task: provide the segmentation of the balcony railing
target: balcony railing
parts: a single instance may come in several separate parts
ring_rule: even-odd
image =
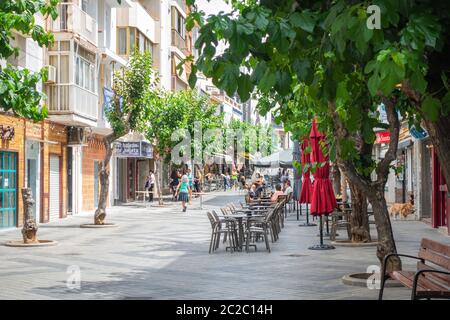
[[[48,19],[49,26],[48,27],[49,31],[58,32],[70,32],[78,34],[96,46],[97,46],[98,42],[98,26],[96,20],[83,11],[82,11],[80,7],[72,3],[59,3],[57,8],[58,16],[56,20]]]
[[[172,40],[171,44],[181,50],[182,53],[186,55],[189,55],[188,47],[187,46],[186,39],[183,39],[179,33],[176,30],[172,29]]]
[[[53,85],[47,85],[48,107],[50,114],[62,114],[66,115],[70,114],[74,114],[96,121],[98,118],[98,96],[90,91],[74,84],[55,84]]]

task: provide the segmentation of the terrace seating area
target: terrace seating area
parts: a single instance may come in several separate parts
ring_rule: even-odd
[[[271,201],[271,193],[263,193],[259,198],[250,200],[246,197],[246,203],[241,202],[238,204],[230,203],[226,206],[221,208],[219,213],[214,210],[207,212],[208,217],[211,225],[211,236],[209,249],[209,253],[216,251],[222,242],[226,251],[235,252],[240,252],[244,251],[249,252],[252,247],[255,251],[262,247],[270,253],[272,244],[279,240],[281,231],[284,227],[285,220],[289,208],[293,207],[289,203],[292,199],[292,195],[279,195],[277,201]]]

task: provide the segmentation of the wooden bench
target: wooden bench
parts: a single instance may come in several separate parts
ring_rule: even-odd
[[[389,278],[397,280],[403,285],[411,289],[411,300],[436,298],[440,299],[445,298],[450,299],[450,245],[446,245],[435,241],[423,238],[421,242],[421,246],[417,257],[403,254],[390,254],[385,257],[383,264],[383,270],[381,276],[381,285],[379,295],[379,300],[382,300],[385,281]],[[411,258],[417,260],[417,271],[395,271],[390,273],[386,273],[386,263],[389,258],[394,256]]]

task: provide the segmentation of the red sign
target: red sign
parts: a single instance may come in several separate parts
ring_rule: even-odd
[[[388,131],[384,132],[377,132],[376,135],[376,144],[389,143],[390,141],[390,132]]]

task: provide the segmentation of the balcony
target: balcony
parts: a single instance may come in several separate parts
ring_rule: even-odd
[[[140,3],[134,1],[131,8],[121,8],[117,9],[117,27],[134,27],[138,29],[153,43],[159,43],[159,25]]]
[[[189,50],[187,44],[187,39],[183,39],[183,38],[176,30],[172,29],[171,45],[177,48],[186,56],[190,55]]]
[[[96,20],[83,11],[82,11],[80,7],[72,3],[59,3],[57,8],[58,16],[56,20],[47,19],[48,26],[47,24],[48,31],[57,32],[64,32],[73,33],[88,41],[96,47],[98,44],[98,26]]]
[[[98,117],[98,95],[75,84],[54,84],[52,85],[46,85],[46,92],[48,99],[48,107],[50,120],[67,125],[90,126],[96,126]]]

